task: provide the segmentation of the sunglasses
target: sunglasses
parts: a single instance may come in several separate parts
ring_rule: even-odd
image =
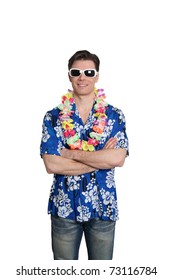
[[[97,76],[98,74],[98,72],[94,69],[89,69],[81,70],[77,68],[71,68],[69,71],[69,75],[72,77],[78,77],[82,74],[83,74],[87,77],[91,77],[93,78]]]

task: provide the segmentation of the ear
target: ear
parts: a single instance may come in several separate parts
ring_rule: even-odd
[[[72,82],[71,79],[70,75],[68,74],[69,81]]]
[[[97,83],[99,79],[99,74],[98,74],[95,79],[95,83]]]

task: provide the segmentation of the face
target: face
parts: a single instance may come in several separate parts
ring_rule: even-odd
[[[95,77],[88,77],[83,73],[81,73],[80,76],[76,77],[69,77],[70,82],[71,82],[74,93],[78,95],[88,95],[93,94],[94,90],[95,84],[98,80],[98,75]],[[74,62],[71,68],[77,68],[81,70],[90,69],[95,69],[95,65],[93,61],[89,60],[78,60]]]

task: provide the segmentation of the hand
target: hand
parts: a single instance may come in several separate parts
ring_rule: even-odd
[[[64,148],[63,148],[60,153],[62,157],[70,159],[72,158],[72,152],[74,151]]]
[[[117,142],[118,142],[117,138],[113,138],[113,137],[109,139],[106,143],[103,149],[114,149]]]

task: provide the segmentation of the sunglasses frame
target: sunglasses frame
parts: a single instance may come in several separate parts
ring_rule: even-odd
[[[78,77],[82,74],[84,74],[87,78],[95,78],[98,74],[97,70],[95,69],[90,68],[82,70],[78,68],[71,68],[68,72],[70,77]],[[91,77],[86,75],[85,75],[85,71],[89,71],[87,70],[92,71],[90,70],[94,71],[95,75]],[[77,76],[75,76],[71,75],[71,71],[74,70],[78,70],[80,74]]]

